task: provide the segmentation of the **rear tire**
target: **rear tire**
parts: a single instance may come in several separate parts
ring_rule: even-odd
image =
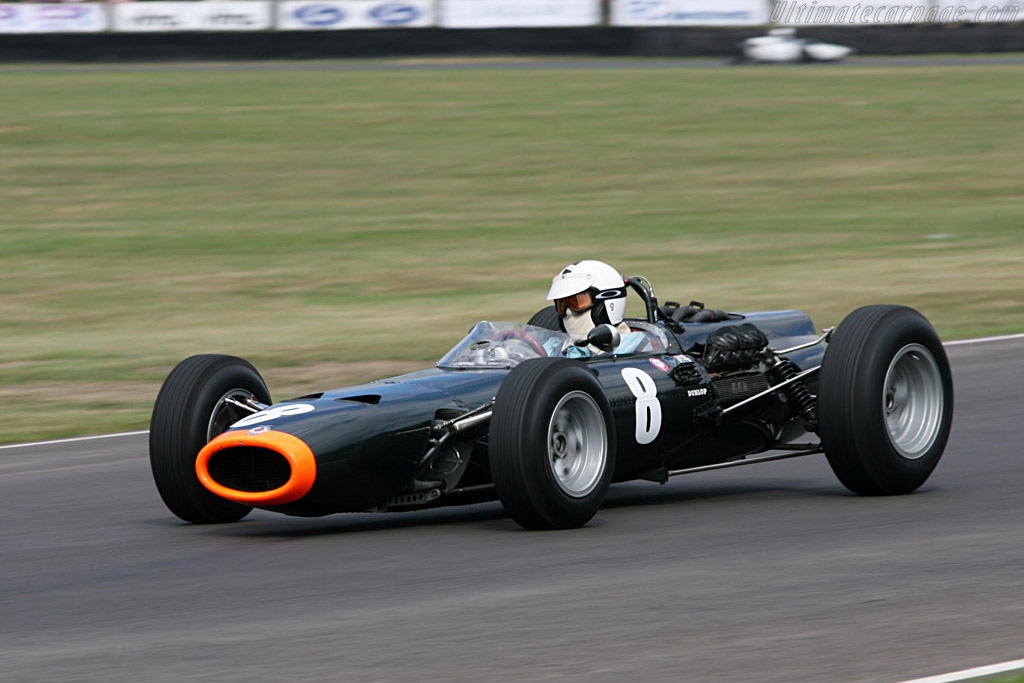
[[[489,434],[489,455],[492,474],[499,499],[514,521],[528,529],[560,529],[578,527],[589,521],[600,507],[610,484],[615,464],[615,434],[612,413],[603,389],[591,371],[578,361],[562,358],[542,358],[524,362],[512,370],[497,393]]]
[[[892,495],[913,492],[925,482],[938,463],[949,436],[953,410],[953,386],[949,363],[942,345],[932,326],[919,312],[904,306],[879,305],[859,308],[845,318],[832,336],[821,367],[818,398],[819,432],[828,461],[841,483],[853,492],[864,495]]]
[[[262,378],[252,365],[243,359],[231,356],[207,354],[190,357],[175,367],[164,382],[154,405],[149,436],[151,469],[159,493],[169,510],[184,521],[200,524],[235,522],[244,517],[253,508],[220,498],[201,485],[195,472],[195,462],[199,451],[212,438],[249,413],[224,402],[225,397],[243,399],[248,397],[267,405],[271,403],[270,395]]]
[[[531,317],[527,324],[533,326],[539,327],[555,331],[565,332],[561,318],[558,314],[555,306],[550,306],[540,310]]]

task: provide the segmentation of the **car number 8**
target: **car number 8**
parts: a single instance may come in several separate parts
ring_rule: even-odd
[[[635,437],[638,444],[648,444],[656,439],[660,430],[662,419],[662,411],[660,402],[657,396],[657,387],[650,375],[642,370],[634,368],[625,368],[621,370],[622,376],[630,390],[636,398],[635,408],[636,428]]]
[[[230,425],[230,428],[246,427],[282,417],[307,413],[315,410],[315,406],[308,404],[285,404],[258,412],[248,416]]]

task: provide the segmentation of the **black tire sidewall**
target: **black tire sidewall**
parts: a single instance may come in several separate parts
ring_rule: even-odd
[[[928,478],[940,459],[949,436],[953,406],[953,390],[951,372],[943,346],[933,328],[921,314],[910,308],[899,306],[880,306],[860,309],[850,316],[852,325],[838,329],[822,364],[819,409],[822,443],[830,463],[844,485],[859,494],[901,494],[915,490]],[[919,344],[930,352],[939,368],[944,398],[938,433],[926,452],[913,460],[903,456],[891,443],[885,418],[883,395],[886,375],[896,354],[909,344]]]
[[[250,392],[261,402],[271,404],[269,391],[259,374],[247,361],[233,356],[203,355],[184,360],[170,373],[155,402],[150,431],[150,453],[151,467],[157,488],[167,507],[181,519],[194,523],[213,523],[237,521],[250,511],[251,507],[223,499],[204,488],[195,473],[195,461],[199,451],[207,442],[207,432],[211,415],[219,400],[230,391],[240,389]]]
[[[219,368],[207,379],[196,387],[194,398],[190,403],[190,409],[186,423],[189,428],[188,435],[190,448],[194,448],[197,454],[208,441],[208,429],[210,417],[218,401],[229,392],[239,389],[249,391],[260,403],[270,404],[269,392],[262,379],[250,365],[230,364]]]
[[[565,331],[562,319],[558,314],[555,306],[548,306],[536,312],[530,319],[527,324],[533,326],[556,331]]]
[[[578,527],[590,520],[603,502],[613,475],[615,463],[615,445],[614,422],[610,406],[598,381],[583,364],[572,360],[559,358],[528,361],[537,364],[527,381],[528,386],[520,387],[514,398],[503,386],[497,397],[495,423],[502,425],[493,433],[500,441],[492,443],[492,468],[499,497],[514,519],[524,527],[545,529]],[[573,391],[581,391],[594,399],[604,420],[606,446],[604,468],[594,489],[584,497],[572,497],[561,488],[550,465],[548,454],[548,432],[554,410],[562,398]],[[514,390],[516,382],[508,387]],[[495,463],[495,457],[504,462]]]

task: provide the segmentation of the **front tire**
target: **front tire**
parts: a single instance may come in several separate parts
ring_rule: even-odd
[[[201,485],[195,471],[195,462],[199,451],[212,438],[249,413],[225,400],[230,399],[242,402],[249,398],[269,406],[271,399],[264,381],[252,365],[243,359],[231,356],[208,354],[189,357],[174,368],[165,381],[156,400],[152,416],[149,437],[151,469],[159,493],[169,510],[184,521],[200,524],[235,522],[243,518],[253,508],[220,498]]]
[[[578,527],[588,522],[600,507],[610,484],[615,464],[615,431],[610,405],[597,379],[581,362],[563,358],[542,358],[524,362],[510,372],[497,394],[489,432],[489,455],[492,474],[499,499],[514,521],[528,529],[560,529]]]
[[[819,432],[828,461],[841,483],[853,492],[864,495],[887,495],[911,493],[925,482],[938,463],[949,437],[953,408],[953,388],[950,367],[943,346],[929,322],[916,310],[902,306],[881,305],[859,308],[846,317],[832,336],[821,367],[818,398]]]

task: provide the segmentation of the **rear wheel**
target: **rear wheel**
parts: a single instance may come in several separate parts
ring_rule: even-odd
[[[550,306],[540,310],[531,317],[527,324],[533,326],[539,327],[555,331],[564,331],[561,317],[558,314],[555,306]]]
[[[907,494],[921,486],[934,470],[944,450],[952,422],[953,400],[952,377],[947,357],[935,330],[921,314],[908,307],[883,305],[859,308],[844,319],[833,335],[822,364],[818,395],[819,431],[829,463],[841,482],[853,492],[866,495]]]
[[[257,403],[267,405],[272,401],[264,381],[253,366],[241,358],[210,354],[190,357],[174,368],[165,381],[155,402],[149,436],[151,468],[158,492],[170,511],[183,520],[194,523],[221,523],[238,521],[253,508],[220,498],[201,485],[195,471],[196,455],[208,441],[242,418],[255,412]],[[252,409],[242,408],[239,404],[252,404]]]
[[[599,508],[610,484],[615,462],[615,436],[611,410],[602,388],[592,373],[580,362],[563,358],[540,358],[523,363],[512,370],[497,393],[489,434],[490,465],[499,499],[515,521],[527,529],[556,529],[578,527],[590,520]]]

